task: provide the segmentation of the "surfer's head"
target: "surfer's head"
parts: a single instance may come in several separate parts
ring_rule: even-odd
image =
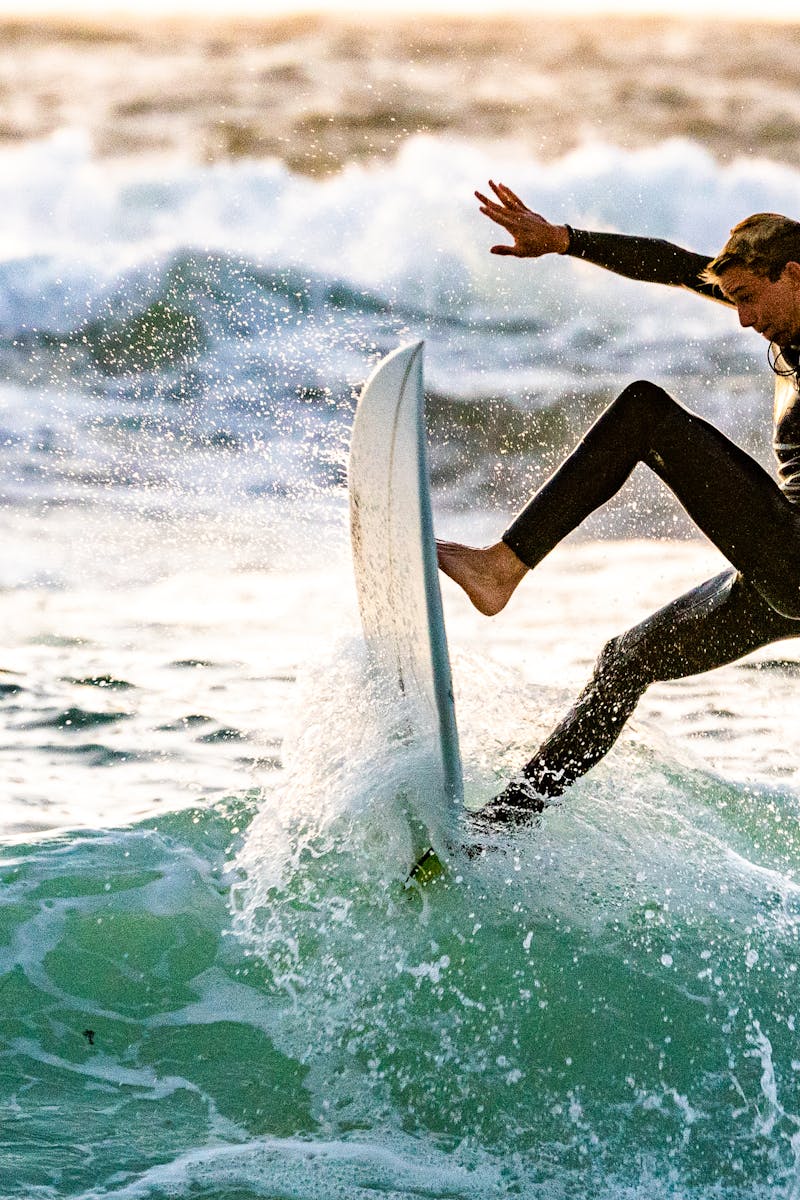
[[[734,227],[724,248],[702,273],[706,281],[717,285],[736,307],[741,325],[753,328],[768,340],[782,347],[797,344],[800,339],[800,222],[777,214],[762,213],[751,216]]]
[[[704,281],[718,284],[724,288],[723,278],[732,269],[738,267],[766,277],[773,282],[780,277],[789,262],[800,263],[800,222],[776,213],[759,213],[748,217],[732,229],[728,240],[720,252],[708,265],[703,274]]]

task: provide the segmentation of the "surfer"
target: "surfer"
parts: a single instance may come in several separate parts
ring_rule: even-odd
[[[605,410],[573,451],[521,511],[496,544],[481,548],[438,542],[439,568],[459,584],[482,614],[499,614],[522,579],[569,533],[621,488],[637,463],[644,463],[668,485],[701,531],[722,551],[732,567],[698,586],[604,646],[589,681],[565,717],[508,786],[480,812],[481,823],[524,823],[599,761],[611,747],[649,684],[689,676],[727,664],[770,642],[800,635],[800,222],[775,214],[756,214],[736,225],[721,252],[712,259],[658,239],[584,231],[554,224],[532,211],[506,185],[490,183],[493,198],[476,191],[481,212],[508,232],[514,243],[492,246],[493,254],[531,259],[553,253],[572,255],[632,279],[682,287],[736,308],[741,326],[754,328],[769,342],[768,357],[775,376],[774,445],[778,482],[725,435],[649,381],[635,381]]]

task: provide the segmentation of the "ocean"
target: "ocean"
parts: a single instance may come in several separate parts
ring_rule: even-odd
[[[4,633],[0,658],[0,1196],[9,1200],[366,1200],[371,1197],[490,1200],[798,1200],[800,1196],[800,758],[800,642],[786,641],[712,674],[652,687],[613,752],[537,821],[424,888],[405,886],[409,807],[425,799],[426,764],[386,732],[393,716],[369,679],[351,571],[346,486],[349,433],[358,390],[379,358],[404,340],[424,340],[435,527],[444,538],[490,542],[603,406],[633,378],[653,378],[770,465],[772,383],[763,341],[721,305],[621,279],[567,258],[522,263],[488,254],[500,237],[478,213],[473,190],[501,178],[546,216],[578,226],[665,237],[710,255],[751,211],[800,212],[799,27],[665,21],[347,21],[301,19],[230,25],[0,25],[0,619]],[[449,579],[442,582],[469,806],[496,794],[578,693],[603,642],[725,565],[653,479],[639,470],[622,494],[547,558],[496,619],[480,618]]]

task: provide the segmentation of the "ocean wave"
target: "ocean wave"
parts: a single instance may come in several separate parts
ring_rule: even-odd
[[[714,252],[734,222],[753,209],[800,210],[800,171],[780,164],[742,160],[722,166],[697,144],[675,141],[638,153],[591,144],[551,163],[488,154],[486,147],[431,137],[409,138],[391,161],[349,166],[330,179],[308,180],[277,161],[151,172],[144,163],[112,168],[93,158],[84,139],[66,136],[1,154],[8,219],[0,275],[0,337],[7,496],[97,494],[111,487],[185,488],[205,475],[214,490],[237,452],[244,462],[241,496],[341,485],[354,396],[378,356],[405,339],[425,339],[427,386],[449,404],[493,405],[500,424],[511,409],[554,412],[612,394],[633,377],[652,376],[745,440],[763,431],[766,392],[761,339],[737,329],[735,314],[672,289],[648,288],[566,259],[524,263],[494,259],[487,250],[496,237],[478,211],[471,191],[491,174],[507,178],[530,202],[557,220],[670,238],[695,249]],[[201,455],[176,483],[176,448]],[[250,470],[267,446],[268,469]],[[62,201],[51,210],[57,184]]]
[[[635,726],[613,754],[529,829],[494,838],[482,857],[449,852],[450,874],[425,888],[406,887],[404,876],[413,806],[426,806],[426,754],[389,735],[398,713],[368,677],[361,642],[340,640],[309,660],[291,700],[278,785],[98,829],[65,830],[6,845],[2,855],[0,978],[3,999],[8,1129],[0,1174],[0,1191],[70,1197],[240,1194],[247,1196],[403,1194],[418,1179],[433,1197],[529,1195],[666,1196],[677,1187],[692,1198],[767,1196],[795,1180],[798,1100],[794,1003],[800,923],[800,853],[796,788],[721,780]],[[456,697],[470,806],[479,805],[540,735],[564,700],[562,689],[525,684],[515,670],[463,655],[455,664]],[[84,752],[109,774],[95,725],[88,725]],[[71,672],[74,687],[99,689],[120,677]],[[196,707],[183,723],[192,738],[210,727]],[[177,658],[170,667],[189,672],[212,661]]]
[[[2,1185],[68,1197],[214,1194],[234,1186],[247,1196],[336,1194],[354,1200],[375,1190],[400,1197],[418,1177],[432,1196],[537,1194],[658,1195],[666,1177],[691,1197],[766,1195],[794,1179],[797,1100],[793,1004],[800,909],[797,841],[785,837],[797,799],[776,789],[758,797],[630,744],[612,773],[602,771],[525,832],[421,890],[404,888],[394,855],[405,800],[386,783],[406,751],[371,740],[348,704],[361,669],[352,654],[316,668],[312,711],[304,710],[308,735],[295,745],[283,797],[253,794],[96,832],[66,833],[6,848],[2,859],[5,947],[0,947],[12,1147],[0,1170]],[[485,667],[477,664],[460,689],[468,772],[483,774],[484,739],[504,734],[487,716],[506,715],[506,733],[527,737],[546,703],[520,727],[507,700],[519,701],[519,682],[497,668],[492,715],[486,712]],[[291,827],[291,789],[303,795],[306,821]],[[338,705],[340,717],[326,742],[320,721]],[[330,736],[347,771],[332,772]],[[92,1158],[62,1148],[91,1144]],[[61,1099],[56,1113],[45,1100],[55,1089]],[[370,809],[378,786],[386,802]]]

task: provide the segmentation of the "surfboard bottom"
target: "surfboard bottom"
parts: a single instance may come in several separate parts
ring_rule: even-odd
[[[416,882],[429,877],[433,863],[428,846],[444,844],[442,825],[463,806],[463,781],[432,518],[424,405],[422,341],[393,350],[374,370],[361,393],[352,428],[348,475],[354,574],[364,634],[371,658],[408,719],[408,739],[429,757],[428,794],[418,794],[408,813],[412,850],[400,869]]]

